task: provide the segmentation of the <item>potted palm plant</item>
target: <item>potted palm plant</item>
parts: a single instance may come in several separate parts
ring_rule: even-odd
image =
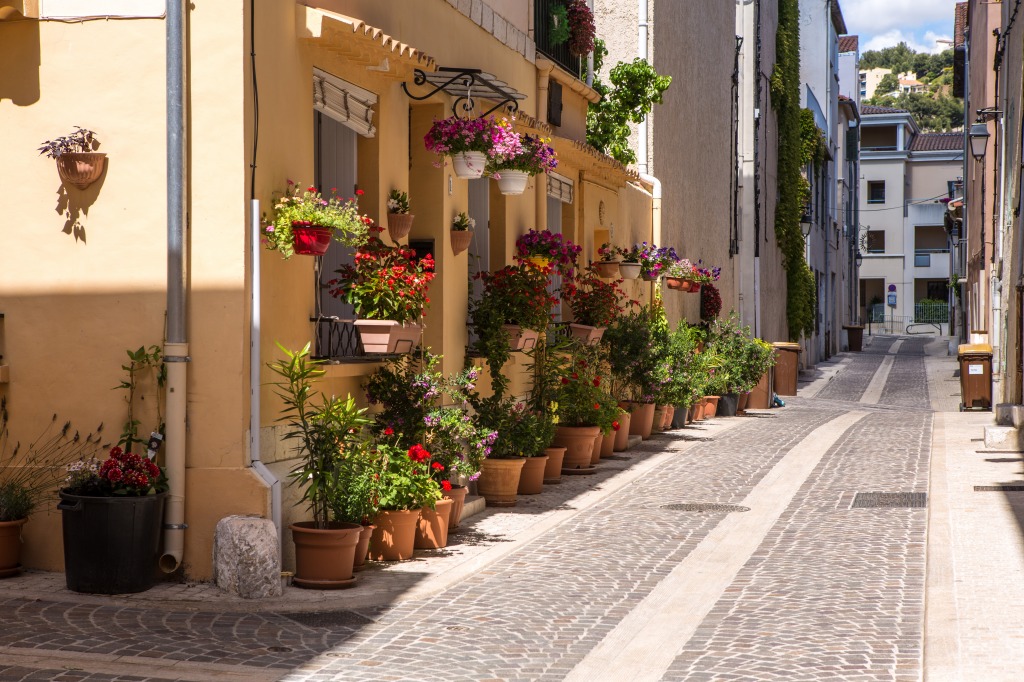
[[[387,246],[377,235],[384,230],[375,225],[356,250],[353,263],[344,265],[335,272],[340,276],[328,282],[329,293],[352,304],[359,318],[354,323],[359,332],[364,349],[368,353],[410,353],[418,344],[422,331],[419,321],[429,300],[427,294],[434,275],[434,260],[430,254],[417,259],[415,250],[399,246]]]
[[[93,131],[76,126],[74,131],[68,135],[45,141],[39,149],[40,153],[56,160],[59,177],[63,183],[73,185],[79,189],[84,190],[99,178],[104,169],[106,154],[96,151],[100,144]]]
[[[284,438],[298,442],[299,460],[289,474],[292,483],[302,489],[301,503],[307,503],[313,519],[290,525],[296,552],[296,571],[294,582],[303,587],[332,589],[354,584],[353,568],[357,560],[356,549],[363,528],[359,519],[346,518],[338,513],[350,508],[361,516],[367,513],[365,508],[346,500],[360,475],[366,482],[367,464],[364,455],[368,447],[361,431],[370,421],[349,395],[345,400],[319,395],[312,387],[313,381],[324,374],[319,362],[309,359],[310,343],[296,353],[279,345],[285,357],[267,365],[282,379],[275,386],[284,406],[279,421],[286,423],[289,429]]]
[[[363,194],[362,190],[356,190],[356,197],[341,199],[332,188],[330,196],[325,196],[312,185],[303,189],[288,179],[286,192],[274,204],[274,220],[264,226],[263,240],[267,249],[278,251],[286,260],[294,254],[320,256],[326,253],[332,239],[351,247],[355,247],[366,239],[368,227],[373,222],[358,212],[358,196]]]

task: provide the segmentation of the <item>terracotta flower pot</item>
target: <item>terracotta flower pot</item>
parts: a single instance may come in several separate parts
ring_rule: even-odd
[[[662,405],[656,405],[652,427],[652,432],[660,432],[664,430],[664,426],[666,410],[666,406]]]
[[[461,485],[453,485],[451,490],[446,491],[442,491],[443,497],[453,500],[453,504],[449,518],[449,530],[459,527],[464,507],[465,499],[468,492],[468,487]]]
[[[407,353],[412,352],[419,342],[422,331],[422,326],[412,323],[400,323],[393,320],[368,320],[355,320],[353,324],[358,330],[365,352],[370,353]]]
[[[22,541],[21,536],[22,527],[28,519],[20,519],[15,521],[5,522],[0,522],[0,578],[15,575],[21,571],[20,561]]]
[[[561,472],[566,448],[561,446],[553,446],[545,449],[544,453],[547,457],[547,460],[544,472],[543,484],[557,484],[561,483]]]
[[[604,435],[602,442],[600,453],[600,457],[603,458],[612,457],[614,450],[614,446],[617,434],[617,431],[611,431]],[[621,421],[620,423],[620,430],[621,428]]]
[[[420,514],[420,509],[413,510],[383,510],[378,513],[374,521],[376,527],[372,533],[369,548],[369,559],[379,561],[394,561],[412,559],[415,540],[415,535]]]
[[[450,519],[454,504],[453,499],[443,498],[435,503],[435,509],[425,507],[421,510],[415,533],[414,548],[419,549],[437,549],[445,547],[447,543]]]
[[[575,427],[558,425],[553,445],[562,446],[566,448],[562,466],[563,470],[591,469],[592,452],[596,435],[601,431],[598,426],[585,426]]]
[[[531,495],[540,494],[543,489],[543,484],[548,457],[544,455],[525,458],[517,489],[518,495]]]
[[[515,506],[519,481],[525,458],[518,457],[513,459],[486,459],[482,461],[481,474],[478,480],[478,492],[484,497],[487,506],[502,507],[508,507]]]
[[[747,408],[750,396],[750,392],[743,392],[739,394],[737,414],[743,413]]]
[[[499,178],[497,180],[499,191],[504,195],[521,195],[524,191],[527,185],[530,175],[524,171],[506,170],[498,171]]]
[[[702,398],[696,402],[693,407],[694,411],[693,419],[695,422],[702,421],[705,419],[706,404],[703,398]]]
[[[372,534],[376,527],[373,524],[363,525],[359,536],[354,555],[354,570],[361,570],[365,565],[369,549],[369,545]]]
[[[471,151],[456,154],[452,156],[452,161],[453,169],[457,177],[461,179],[473,179],[482,177],[484,173],[486,162],[486,155],[482,152]]]
[[[616,278],[619,274],[619,262],[600,261],[593,264],[599,276],[606,279]]]
[[[321,256],[326,253],[330,245],[332,233],[330,228],[313,225],[307,225],[292,223],[293,249],[295,254],[300,255]]]
[[[450,230],[450,235],[451,247],[454,255],[457,255],[467,250],[472,241],[473,235],[473,230]]]
[[[530,350],[534,348],[539,338],[539,332],[523,328],[519,325],[506,324],[501,326],[509,335],[509,346],[511,350]]]
[[[675,407],[670,405],[666,407],[666,413],[664,425],[664,430],[670,430],[674,428],[673,425],[674,416],[676,411]]]
[[[652,403],[633,403],[631,407],[630,435],[639,435],[645,440],[649,439],[652,432],[656,405]]]
[[[604,436],[600,429],[594,439],[594,443],[591,455],[591,460],[590,462],[591,466],[598,464],[601,456],[601,452],[603,445]]]
[[[704,396],[704,413],[706,418],[711,418],[716,416],[719,399],[719,396]]]
[[[396,242],[407,237],[413,224],[414,219],[414,215],[410,214],[405,214],[387,213],[388,233],[392,241]]]
[[[594,327],[594,326],[572,323],[569,325],[572,338],[578,339],[583,345],[592,346],[597,345],[600,341],[607,327]]]
[[[355,580],[353,573],[356,549],[362,528],[359,524],[343,523],[332,523],[328,529],[318,529],[313,522],[303,522],[290,525],[295,546],[296,570],[293,581],[296,585],[309,588],[334,589],[352,585]]]
[[[628,449],[628,441],[630,433],[631,415],[629,412],[621,415],[618,420],[620,425],[619,430],[615,433],[614,446],[613,444],[614,451],[624,451]]]
[[[99,178],[102,173],[105,164],[106,154],[99,152],[71,152],[62,154],[56,158],[58,174],[63,183],[73,185],[79,189],[84,190]]]
[[[685,280],[673,277],[666,277],[665,282],[668,289],[683,291],[687,291],[689,288],[689,283]]]

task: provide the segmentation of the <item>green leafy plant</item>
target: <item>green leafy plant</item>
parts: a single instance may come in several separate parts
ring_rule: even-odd
[[[410,210],[410,206],[408,194],[404,191],[396,189],[392,189],[389,193],[386,203],[387,212],[391,214],[408,214]]]
[[[139,438],[138,432],[142,422],[136,418],[137,403],[144,400],[144,395],[139,395],[139,384],[148,378],[155,383],[155,406],[157,422],[154,430],[162,434],[164,430],[162,411],[163,388],[166,382],[166,367],[163,362],[160,346],[152,345],[147,348],[143,346],[134,351],[126,350],[129,361],[120,368],[128,375],[113,390],[124,390],[127,413],[127,419],[122,428],[122,433],[117,443],[127,452],[131,452],[135,443],[146,442]]]
[[[576,323],[598,327],[607,327],[630,305],[634,305],[638,302],[629,300],[619,286],[623,280],[604,282],[594,266],[588,266],[575,281],[563,286],[564,294],[568,300]]]
[[[619,316],[603,335],[601,344],[609,347],[608,360],[614,383],[612,392],[620,392],[630,400],[643,403],[654,402],[663,380],[663,375],[667,370],[663,363],[664,350],[668,342],[667,322],[663,318],[663,311],[658,304],[651,304],[636,311]]]
[[[567,10],[565,6],[560,4],[555,4],[550,8],[551,22],[549,32],[549,41],[550,45],[555,46],[561,45],[569,39],[570,31],[567,15]]]
[[[430,300],[427,294],[434,275],[434,261],[430,253],[417,259],[415,250],[402,247],[386,245],[377,235],[384,228],[372,227],[368,237],[357,247],[353,264],[345,264],[335,272],[340,276],[327,282],[330,295],[346,300],[354,306],[356,314],[361,318],[405,322],[419,319]]]
[[[74,130],[71,134],[43,142],[38,150],[40,154],[55,159],[66,153],[85,153],[95,151],[99,146],[99,142],[94,132],[76,125]]]
[[[363,428],[369,424],[365,409],[358,408],[350,395],[344,400],[321,394],[312,387],[313,381],[326,373],[319,367],[322,363],[309,358],[310,343],[295,353],[278,344],[285,357],[268,364],[269,368],[283,380],[274,384],[284,405],[279,420],[290,427],[284,438],[298,441],[300,461],[289,473],[292,483],[302,488],[301,502],[308,504],[317,528],[327,528],[332,521],[350,521],[334,515],[347,507],[342,503],[351,484],[366,463],[363,454],[368,446],[362,435]]]
[[[60,423],[55,413],[40,435],[23,449],[18,441],[12,446],[9,441],[9,416],[5,397],[0,402],[0,522],[9,522],[26,518],[38,507],[51,497],[53,490],[59,481],[66,465],[74,460],[91,461],[100,448],[100,436],[102,424],[95,431],[84,436],[72,429],[70,422]]]
[[[330,229],[334,240],[354,248],[365,241],[372,221],[358,212],[358,197],[364,192],[356,189],[356,197],[343,199],[336,195],[336,188],[332,188],[330,196],[326,197],[313,186],[302,189],[289,179],[286,190],[274,205],[274,219],[264,226],[263,243],[268,250],[278,251],[286,260],[294,254],[293,227],[322,227]]]
[[[437,500],[441,499],[441,487],[431,476],[431,453],[418,443],[406,449],[379,442],[376,452],[381,461],[380,485],[378,491],[378,507],[382,510],[397,511],[418,509],[424,507],[433,508]]]
[[[662,103],[664,91],[671,85],[672,77],[661,75],[645,60],[638,57],[631,62],[619,62],[609,73],[611,87],[595,78],[593,86],[602,96],[601,101],[588,105],[586,142],[598,150],[611,156],[621,163],[626,164],[637,163],[636,152],[629,147],[630,128],[628,123],[641,123],[652,110],[654,105]],[[607,50],[602,40],[597,40],[594,49],[594,72],[600,72]]]
[[[475,220],[469,216],[466,212],[459,212],[453,220],[451,227],[452,231],[467,231],[475,228]]]

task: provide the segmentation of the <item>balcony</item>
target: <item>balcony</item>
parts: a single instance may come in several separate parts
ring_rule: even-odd
[[[564,0],[535,0],[535,27],[534,38],[537,50],[567,71],[578,78],[582,72],[582,58],[574,56],[570,53],[568,40],[555,46],[551,41],[552,17],[552,8],[565,5]]]
[[[915,249],[914,260],[915,267],[931,267],[932,263],[932,256],[935,255],[948,254],[950,249],[944,249],[936,248],[934,249]]]

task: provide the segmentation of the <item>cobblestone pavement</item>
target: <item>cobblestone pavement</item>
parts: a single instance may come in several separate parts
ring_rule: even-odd
[[[295,681],[360,680],[563,680],[725,518],[725,513],[669,510],[664,505],[697,502],[739,504],[808,434],[853,410],[869,413],[834,442],[688,642],[678,642],[679,653],[667,670],[646,671],[648,680],[918,680],[921,675],[925,516],[921,509],[850,509],[856,492],[926,492],[932,426],[921,339],[903,339],[878,405],[857,404],[895,339],[877,336],[863,354],[856,354],[814,399],[792,398],[785,409],[753,413],[723,432],[695,429],[645,442],[626,459],[600,465],[621,472],[666,449],[669,453],[640,479],[608,495],[433,596],[370,607],[346,608],[342,597],[327,613],[239,612],[228,602],[223,612],[176,603],[152,604],[83,603],[65,594],[27,598],[0,592],[0,680],[109,680],[220,679],[214,667]],[[27,665],[4,655],[83,654],[75,672],[66,665]],[[572,508],[577,481],[559,489],[559,507]],[[121,672],[88,663],[101,660],[125,666]],[[531,509],[507,512],[531,524]]]

